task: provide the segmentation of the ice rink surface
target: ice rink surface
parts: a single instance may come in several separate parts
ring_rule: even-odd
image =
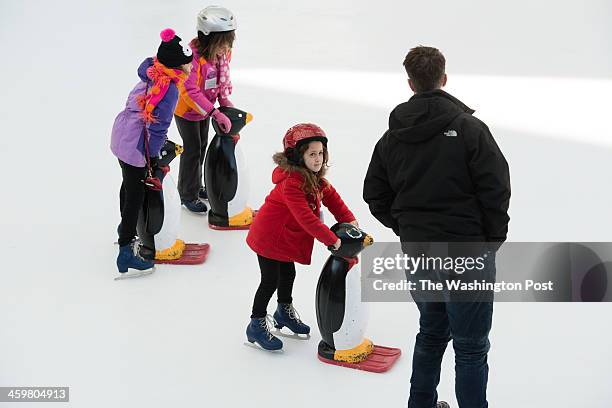
[[[404,407],[408,396],[412,349],[418,324],[417,308],[411,303],[371,303],[368,336],[378,344],[400,347],[404,355],[388,374],[370,374],[322,364],[316,359],[317,332],[314,305],[315,284],[328,251],[316,244],[311,267],[299,266],[293,300],[304,321],[313,326],[313,337],[307,342],[285,340],[285,354],[273,355],[242,346],[253,295],[259,280],[256,257],[244,242],[246,231],[221,232],[208,229],[206,219],[182,211],[181,239],[212,244],[208,262],[196,267],[158,266],[152,277],[114,282],[120,170],[108,147],[112,123],[137,79],[137,64],[157,50],[161,28],[172,27],[185,39],[194,36],[195,14],[208,3],[110,0],[89,2],[45,1],[3,2],[0,8],[2,95],[0,109],[3,190],[0,213],[2,269],[0,281],[0,386],[70,386],[70,407],[366,407]],[[362,182],[374,144],[385,130],[389,111],[410,96],[401,62],[410,47],[420,44],[437,46],[447,55],[448,90],[468,105],[489,125],[510,165],[513,192],[509,241],[610,241],[612,197],[610,186],[612,140],[609,122],[612,62],[610,49],[612,6],[604,0],[560,4],[555,1],[498,3],[485,1],[420,3],[414,2],[316,1],[302,2],[270,1],[230,1],[221,3],[236,12],[239,26],[232,62],[233,104],[252,113],[255,119],[241,132],[241,145],[248,163],[253,207],[259,207],[271,187],[272,154],[280,149],[283,132],[294,123],[308,121],[321,125],[330,137],[331,168],[328,176],[367,232],[380,242],[396,239],[371,216],[361,197]],[[610,407],[611,304],[496,304],[491,338],[489,396],[490,407]],[[452,346],[444,359],[439,395],[455,407]],[[168,138],[182,142],[173,123]],[[178,177],[178,163],[173,163],[172,177]]]

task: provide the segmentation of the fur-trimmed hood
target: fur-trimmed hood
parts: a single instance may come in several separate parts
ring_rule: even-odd
[[[274,155],[273,159],[277,166],[274,170],[272,176],[272,180],[275,185],[281,182],[286,178],[290,176],[295,177],[303,181],[304,178],[301,172],[304,169],[297,166],[290,163],[285,155],[280,153]]]
[[[274,170],[272,176],[272,182],[275,184],[279,184],[288,177],[295,178],[303,182],[305,178],[303,174],[304,171],[308,171],[303,167],[295,165],[289,162],[288,158],[282,153],[276,153],[273,157],[273,161],[278,165]],[[322,189],[330,183],[324,178],[322,178],[319,188]]]

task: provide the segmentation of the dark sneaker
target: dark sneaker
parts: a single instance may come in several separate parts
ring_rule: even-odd
[[[182,201],[182,205],[183,205],[190,211],[194,213],[203,214],[207,213],[207,208],[206,204],[199,199],[195,199],[197,200],[189,201]]]

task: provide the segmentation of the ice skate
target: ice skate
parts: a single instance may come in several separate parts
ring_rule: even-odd
[[[139,249],[140,245],[139,241],[135,240],[128,244],[120,247],[119,254],[116,261],[119,274],[114,280],[120,280],[134,278],[152,274],[154,270],[154,262],[150,260],[145,260],[139,253]]]
[[[275,321],[275,328],[274,335],[300,340],[308,340],[310,337],[310,327],[302,322],[298,313],[292,304],[278,303],[278,307],[273,317]],[[293,333],[284,333],[280,330],[284,327],[287,327]]]
[[[244,342],[245,345],[271,352],[278,352],[282,353],[283,342],[270,332],[270,326],[274,324],[273,318],[269,315],[263,318],[251,318],[251,323],[247,326],[246,333],[248,342]]]

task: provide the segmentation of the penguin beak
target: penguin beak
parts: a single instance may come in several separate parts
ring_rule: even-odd
[[[247,124],[251,121],[253,117],[251,113],[247,113],[246,120],[245,124]]]
[[[363,242],[363,247],[366,247],[372,245],[374,242],[373,238],[369,235],[366,235],[366,236]]]
[[[182,145],[176,144],[175,147],[175,155],[178,156],[184,151],[184,149]]]

